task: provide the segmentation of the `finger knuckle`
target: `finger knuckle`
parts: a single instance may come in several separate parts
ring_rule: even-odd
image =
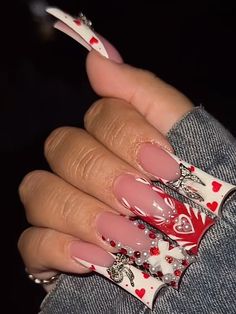
[[[34,191],[39,182],[42,178],[42,177],[46,176],[47,172],[43,170],[34,170],[25,175],[20,184],[18,190],[19,195],[22,201],[24,201],[28,193]]]
[[[81,147],[80,151],[76,159],[73,155],[70,162],[68,162],[68,170],[69,176],[73,178],[74,180],[78,180],[79,177],[81,181],[88,182],[91,177],[94,178],[98,175],[103,167],[105,167],[104,163],[105,159],[104,152],[101,151],[97,146],[95,147],[91,147],[89,148],[85,146],[84,146],[82,147]]]
[[[17,243],[17,247],[23,259],[24,259],[25,255],[26,252],[28,247],[30,235],[32,233],[33,229],[33,227],[30,227],[28,228],[22,232],[19,238]]]
[[[69,193],[67,197],[64,198],[64,201],[60,209],[60,214],[61,220],[66,230],[69,230],[73,222],[77,221],[78,215],[78,207],[79,201],[77,193],[73,191],[74,192]]]
[[[46,157],[47,157],[53,154],[57,147],[63,143],[73,128],[69,127],[59,127],[51,132],[47,138],[44,145],[44,152]]]
[[[103,134],[104,141],[109,147],[120,146],[120,142],[127,136],[127,125],[125,121],[119,117],[114,117],[113,120],[107,121],[106,126],[105,132]]]
[[[84,125],[87,130],[88,130],[93,126],[94,122],[99,115],[100,117],[100,114],[106,106],[106,105],[108,102],[108,100],[106,99],[99,99],[91,106],[85,114],[84,119]]]

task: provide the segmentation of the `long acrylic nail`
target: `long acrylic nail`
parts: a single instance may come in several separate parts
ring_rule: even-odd
[[[150,275],[155,277],[172,286],[177,288],[180,279],[184,271],[191,261],[191,256],[182,248],[169,243],[168,240],[163,241],[163,236],[161,233],[133,217],[130,218],[116,215],[109,212],[100,213],[96,222],[97,230],[105,241],[118,250],[118,252],[128,256],[135,267],[135,265],[149,276]]]
[[[150,308],[152,308],[155,299],[160,289],[164,287],[165,283],[156,278],[149,276],[145,274],[140,270],[130,264],[130,260],[127,256],[120,254],[115,255],[108,253],[104,250],[92,244],[79,242],[78,242],[72,244],[71,251],[72,258],[77,262],[109,279],[133,295],[145,304]]]
[[[164,192],[160,187],[156,187],[146,180],[142,178],[138,178],[128,174],[126,175],[122,175],[116,179],[114,186],[114,193],[119,201],[127,208],[142,219],[163,232],[187,250],[191,250],[192,253],[197,253],[197,251],[201,238],[208,228],[214,224],[214,220],[202,212],[185,204],[180,202]]]
[[[145,143],[140,146],[138,157],[139,163],[143,169],[155,177],[164,184],[190,199],[194,202],[204,207],[209,211],[216,215],[220,215],[220,210],[224,201],[226,196],[228,195],[230,191],[235,190],[236,187],[232,185],[214,177],[192,165],[180,159],[174,155],[164,150],[155,144],[149,143]],[[154,186],[157,181],[153,181]]]
[[[171,244],[168,240],[164,240],[162,234],[148,225],[134,217],[130,217],[130,218],[118,216],[111,213],[101,214],[99,224],[101,224],[100,229],[105,236],[102,236],[104,241],[111,244],[111,246],[115,248],[122,254],[128,256],[133,265],[138,267],[148,276],[153,276],[160,279],[165,283],[177,288],[180,279],[187,266],[193,261],[194,257],[188,254],[184,248]],[[111,216],[119,217],[121,219],[118,220]]]
[[[151,239],[131,222],[128,218],[108,212],[104,212],[99,214],[96,220],[96,225],[97,231],[101,236],[105,240],[110,243],[111,247],[115,247],[118,249],[125,246],[133,249],[131,250],[138,251],[149,250],[151,243]]]
[[[91,27],[91,22],[83,14],[77,18],[75,18],[57,8],[47,8],[47,12],[59,20],[59,21],[55,23],[54,27],[59,30],[63,32],[78,42],[85,47],[89,51],[93,49],[95,50],[103,56],[118,63],[122,63],[123,62],[122,58],[119,53],[112,44],[109,43],[105,38],[93,31]]]

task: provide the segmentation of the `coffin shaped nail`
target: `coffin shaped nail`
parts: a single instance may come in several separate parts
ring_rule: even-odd
[[[171,243],[167,239],[163,239],[163,235],[155,229],[134,217],[124,217],[115,215],[111,213],[105,213],[100,215],[100,221],[97,222],[102,225],[99,229],[103,231],[103,239],[119,252],[119,253],[127,256],[133,264],[141,270],[146,277],[152,276],[175,288],[178,288],[180,279],[188,266],[195,260],[195,256],[189,255],[185,249]]]
[[[131,265],[129,257],[122,254],[118,254],[115,256],[114,254],[108,253],[102,249],[94,245],[86,243],[76,243],[72,249],[72,255],[73,259],[81,264],[86,267],[102,275],[118,285],[140,300],[150,308],[152,308],[158,293],[165,285],[163,282],[151,276],[144,275],[142,271]],[[99,257],[99,263],[95,261],[97,254]],[[86,253],[82,252],[85,248]],[[82,244],[82,248],[79,246]],[[101,256],[103,257],[101,260]]]
[[[139,153],[139,162],[143,169],[155,177],[161,182],[205,208],[216,215],[220,215],[220,211],[223,203],[227,195],[232,191],[236,189],[234,185],[230,184],[212,176],[196,167],[180,159],[176,156],[164,150],[155,144],[145,143],[141,145]],[[157,181],[153,181],[153,185],[158,185]]]
[[[114,193],[119,201],[127,208],[128,208],[135,214],[152,226],[158,229],[177,242],[181,246],[193,254],[197,254],[199,244],[203,235],[215,222],[212,218],[195,208],[190,207],[188,204],[182,203],[169,195],[161,188],[155,186],[145,179],[136,177],[132,175],[122,175],[116,179],[114,186]]]
[[[57,28],[68,33],[68,26],[71,30],[70,36],[80,42],[83,46],[89,50],[93,49],[95,50],[105,57],[108,58],[108,54],[102,42],[92,29],[91,26],[92,23],[82,14],[77,18],[75,18],[57,8],[54,8],[50,7],[46,9],[47,13],[51,14],[53,16],[63,23],[67,27],[63,28],[62,24],[57,24]],[[81,37],[79,37],[74,34],[77,34]]]
[[[131,248],[135,251],[148,251],[151,245],[151,239],[140,229],[135,226],[132,221],[131,221],[126,217],[108,212],[103,212],[98,215],[96,219],[96,226],[97,232],[102,238],[104,240],[109,243],[112,247],[116,247],[117,249],[121,248],[121,244]]]

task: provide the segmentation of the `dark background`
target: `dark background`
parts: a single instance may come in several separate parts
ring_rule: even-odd
[[[85,111],[97,97],[91,90],[86,75],[84,65],[86,51],[71,39],[60,33],[50,31],[49,20],[44,17],[34,18],[29,8],[30,1],[17,0],[3,4],[2,10],[0,75],[1,97],[0,109],[1,129],[0,135],[1,145],[1,161],[2,237],[1,260],[3,264],[1,271],[2,286],[5,291],[3,301],[1,301],[1,313],[37,313],[44,294],[42,289],[28,280],[24,272],[24,267],[18,254],[16,245],[18,236],[27,226],[24,216],[24,212],[17,195],[17,188],[23,176],[32,169],[49,169],[43,157],[43,143],[50,131],[59,126],[66,125],[83,126],[83,116]],[[234,134],[236,134],[235,115],[235,50],[234,46],[235,36],[234,24],[236,16],[234,5],[227,1],[131,1],[83,1],[66,0],[62,1],[49,1],[50,5],[58,6],[76,16],[81,9],[94,23],[96,29],[116,46],[127,63],[153,71],[163,79],[177,87],[197,104],[201,103]],[[2,311],[5,301],[8,309]]]

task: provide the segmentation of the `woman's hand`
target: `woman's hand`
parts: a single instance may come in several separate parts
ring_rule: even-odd
[[[93,51],[88,55],[87,64],[87,70],[92,87],[102,98],[91,106],[84,118],[85,130],[69,127],[64,127],[57,129],[50,134],[45,144],[45,155],[53,173],[39,170],[29,173],[23,180],[19,189],[20,196],[25,208],[28,221],[32,226],[23,232],[19,240],[19,249],[29,272],[42,279],[50,276],[57,272],[84,273],[90,271],[78,263],[75,258],[85,258],[92,255],[94,259],[103,263],[106,256],[101,254],[99,250],[92,252],[89,243],[110,252],[115,252],[116,248],[103,239],[109,239],[115,242],[121,242],[136,250],[147,247],[146,237],[119,213],[130,216],[134,215],[129,209],[130,203],[137,206],[139,202],[150,203],[147,193],[137,183],[138,178],[151,179],[162,177],[172,180],[176,178],[178,171],[166,152],[157,147],[162,147],[171,153],[172,149],[165,136],[172,126],[193,107],[190,101],[182,94],[150,73],[124,64],[118,64],[104,58]]]

